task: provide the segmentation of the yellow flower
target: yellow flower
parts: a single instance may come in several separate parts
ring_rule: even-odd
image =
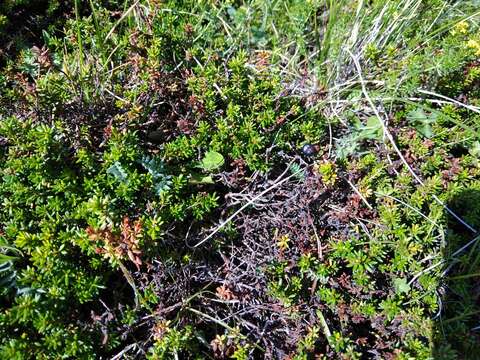
[[[452,29],[452,34],[454,35],[458,33],[463,34],[467,34],[468,32],[469,25],[468,22],[464,21],[461,21],[456,24],[455,25],[453,31]]]
[[[467,43],[467,47],[472,48],[478,48],[479,46],[478,42],[476,40],[470,39]]]
[[[277,243],[278,246],[281,251],[284,251],[288,249],[289,245],[290,239],[288,235],[289,234],[285,234],[280,237]]]
[[[467,42],[467,47],[475,51],[475,55],[478,56],[480,56],[480,43],[478,41],[471,39]]]

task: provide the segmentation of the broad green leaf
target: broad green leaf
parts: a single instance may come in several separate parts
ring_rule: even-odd
[[[405,278],[397,278],[395,279],[394,279],[393,283],[397,294],[406,293],[408,293],[410,290],[410,284],[409,286]]]
[[[432,124],[436,122],[437,118],[437,115],[433,113],[431,114],[426,114],[422,108],[418,108],[411,111],[406,115],[407,119],[415,128],[421,135],[427,138],[430,138],[434,136],[432,128]]]
[[[201,160],[200,167],[204,170],[208,172],[215,170],[221,167],[224,163],[224,159],[223,155],[215,151],[209,151],[209,152],[205,154],[204,158]]]
[[[382,125],[380,121],[376,116],[372,116],[367,119],[366,127],[365,125],[361,130],[360,136],[365,139],[380,140],[382,139],[383,135],[383,129]]]
[[[214,184],[214,182],[211,176],[205,176],[201,174],[196,173],[192,173],[190,178],[189,181],[190,184]]]
[[[353,136],[356,136],[358,140],[364,140],[368,139],[377,140],[381,140],[383,136],[383,129],[382,125],[380,121],[376,116],[373,116],[368,118],[365,126],[358,118],[354,123],[355,130]]]

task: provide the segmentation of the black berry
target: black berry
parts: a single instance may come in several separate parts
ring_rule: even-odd
[[[316,154],[317,152],[316,146],[309,144],[304,144],[301,149],[302,153],[306,156],[312,156]]]

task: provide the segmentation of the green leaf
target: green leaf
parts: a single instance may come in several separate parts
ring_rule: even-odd
[[[395,279],[394,279],[393,283],[397,294],[406,293],[408,293],[410,290],[410,286],[405,278],[397,278]]]
[[[437,114],[426,114],[422,108],[418,108],[411,111],[407,114],[406,118],[415,128],[421,135],[427,138],[430,138],[434,136],[432,128],[432,124],[436,122],[437,118]]]
[[[472,144],[472,145],[470,149],[469,148],[469,153],[473,156],[479,158],[480,158],[480,142],[476,141]]]
[[[210,152],[206,153],[200,164],[200,168],[208,172],[215,170],[221,167],[224,163],[224,159],[223,155],[215,151],[208,151]]]
[[[128,176],[124,169],[122,168],[121,164],[117,161],[107,169],[107,173],[113,176],[120,182],[124,183],[128,183]]]
[[[144,155],[140,161],[140,163],[154,178],[163,177],[166,175],[165,172],[165,166],[164,162],[160,159],[158,158],[149,157],[148,155]]]
[[[171,181],[170,176],[166,176],[164,177],[155,179],[154,184],[154,188],[157,195],[160,195],[166,191],[170,190],[171,186]]]
[[[380,121],[376,116],[372,116],[367,119],[367,122],[365,126],[362,126],[360,133],[360,136],[364,139],[381,140],[383,136],[383,129],[382,125]]]
[[[0,253],[0,264],[3,264],[16,259],[18,258],[16,257],[3,254]]]
[[[336,141],[336,154],[339,159],[344,159],[359,150],[359,141],[362,139],[356,133],[352,133],[342,137]]]
[[[300,165],[296,163],[292,163],[289,168],[290,173],[296,178],[301,181],[303,181],[305,178],[305,172],[301,167]]]
[[[201,174],[197,173],[192,173],[190,178],[189,181],[190,184],[214,184],[214,182],[211,176],[205,176]]]
[[[140,161],[140,164],[152,175],[155,192],[160,195],[164,192],[169,190],[171,186],[171,175],[167,175],[165,165],[161,159],[157,158],[152,158],[145,154]]]

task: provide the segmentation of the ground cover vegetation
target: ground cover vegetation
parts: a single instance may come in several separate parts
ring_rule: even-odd
[[[480,5],[479,1],[414,0],[370,1],[339,0],[103,1],[9,0],[0,4],[0,359],[478,359],[480,355],[480,261],[479,250],[480,210]]]

